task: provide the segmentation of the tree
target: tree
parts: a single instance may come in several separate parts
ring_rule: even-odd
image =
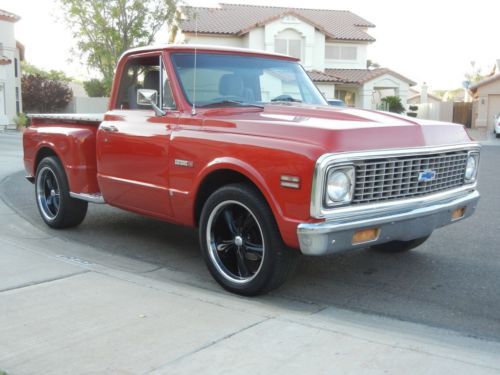
[[[91,79],[91,80],[83,82],[83,85],[86,92],[89,97],[105,97],[107,94],[106,88],[103,81],[96,79]]]
[[[65,15],[66,22],[73,32],[73,37],[77,42],[77,46],[82,58],[86,59],[88,66],[97,69],[102,75],[107,95],[110,90],[116,63],[121,54],[129,48],[147,45],[152,43],[156,34],[165,23],[170,24],[176,15],[176,0],[59,0]]]
[[[63,71],[53,70],[46,71],[31,64],[25,61],[21,61],[21,70],[23,75],[38,75],[44,78],[52,80],[62,81],[69,82],[73,80],[72,78],[67,76]]]
[[[30,113],[36,112],[49,113],[60,111],[66,107],[73,97],[73,91],[68,87],[67,83],[62,81],[49,79],[36,74],[24,74],[21,80],[23,107],[25,112]]]
[[[400,97],[396,96],[388,96],[381,99],[382,103],[386,104],[388,108],[389,111],[395,113],[400,113],[398,114],[405,112],[405,109],[401,102],[401,101]]]
[[[366,65],[368,69],[376,69],[380,68],[380,64],[371,60],[372,59],[368,59]]]

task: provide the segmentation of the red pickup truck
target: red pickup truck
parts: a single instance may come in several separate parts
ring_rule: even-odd
[[[104,115],[63,114],[32,115],[31,125],[24,134],[24,160],[28,180],[34,183],[36,200],[42,219],[52,228],[74,227],[84,220],[88,202],[103,203],[177,224],[198,227],[202,254],[213,277],[225,288],[236,293],[251,295],[267,292],[283,283],[300,254],[321,255],[367,247],[389,252],[409,250],[424,242],[435,229],[471,216],[479,199],[476,183],[480,146],[470,140],[462,125],[418,120],[389,113],[329,106],[295,58],[250,50],[184,45],[128,50],[118,62],[108,110]]]

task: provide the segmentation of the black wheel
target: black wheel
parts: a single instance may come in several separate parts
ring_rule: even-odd
[[[371,246],[371,249],[381,252],[390,253],[397,253],[409,251],[419,246],[425,242],[430,236],[430,235],[424,237],[408,241],[393,241],[379,245],[375,245]]]
[[[86,215],[88,202],[71,198],[69,194],[69,188],[65,172],[59,160],[55,157],[46,157],[40,163],[37,168],[35,182],[35,190],[37,206],[41,216],[45,223],[49,226],[56,229],[67,228],[79,225],[84,219]]]
[[[206,202],[201,213],[200,224],[200,243],[204,259],[211,274],[220,285],[231,292],[243,295],[251,296],[265,293],[280,286],[286,279],[296,263],[299,252],[288,248],[283,243],[271,210],[262,196],[255,188],[242,184],[233,184],[221,188],[213,193]]]

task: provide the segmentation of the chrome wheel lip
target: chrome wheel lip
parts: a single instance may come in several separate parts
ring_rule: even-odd
[[[249,283],[257,277],[263,266],[266,254],[266,248],[262,229],[260,224],[253,212],[245,205],[238,201],[232,200],[227,200],[218,204],[210,213],[206,228],[206,235],[205,237],[210,259],[220,275],[222,275],[226,280],[240,285]],[[262,241],[262,257],[258,268],[252,276],[248,277],[238,277],[228,270],[221,259],[220,259],[216,244],[212,234],[212,226],[219,215],[225,207],[230,205],[237,205],[244,208],[252,217],[257,225]]]
[[[38,206],[42,215],[45,219],[49,221],[53,221],[57,216],[59,212],[60,208],[60,185],[54,172],[50,167],[43,167],[38,173],[36,177],[36,197]],[[47,177],[50,177],[56,186],[48,190],[46,185]],[[57,197],[58,201],[57,208],[56,205],[48,202],[47,195],[53,199]],[[49,205],[54,205],[54,210],[50,209]]]

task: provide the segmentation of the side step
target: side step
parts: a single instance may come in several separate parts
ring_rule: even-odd
[[[70,196],[73,198],[82,200],[97,204],[104,204],[106,203],[101,193],[92,194],[80,193],[76,193],[70,192]]]

